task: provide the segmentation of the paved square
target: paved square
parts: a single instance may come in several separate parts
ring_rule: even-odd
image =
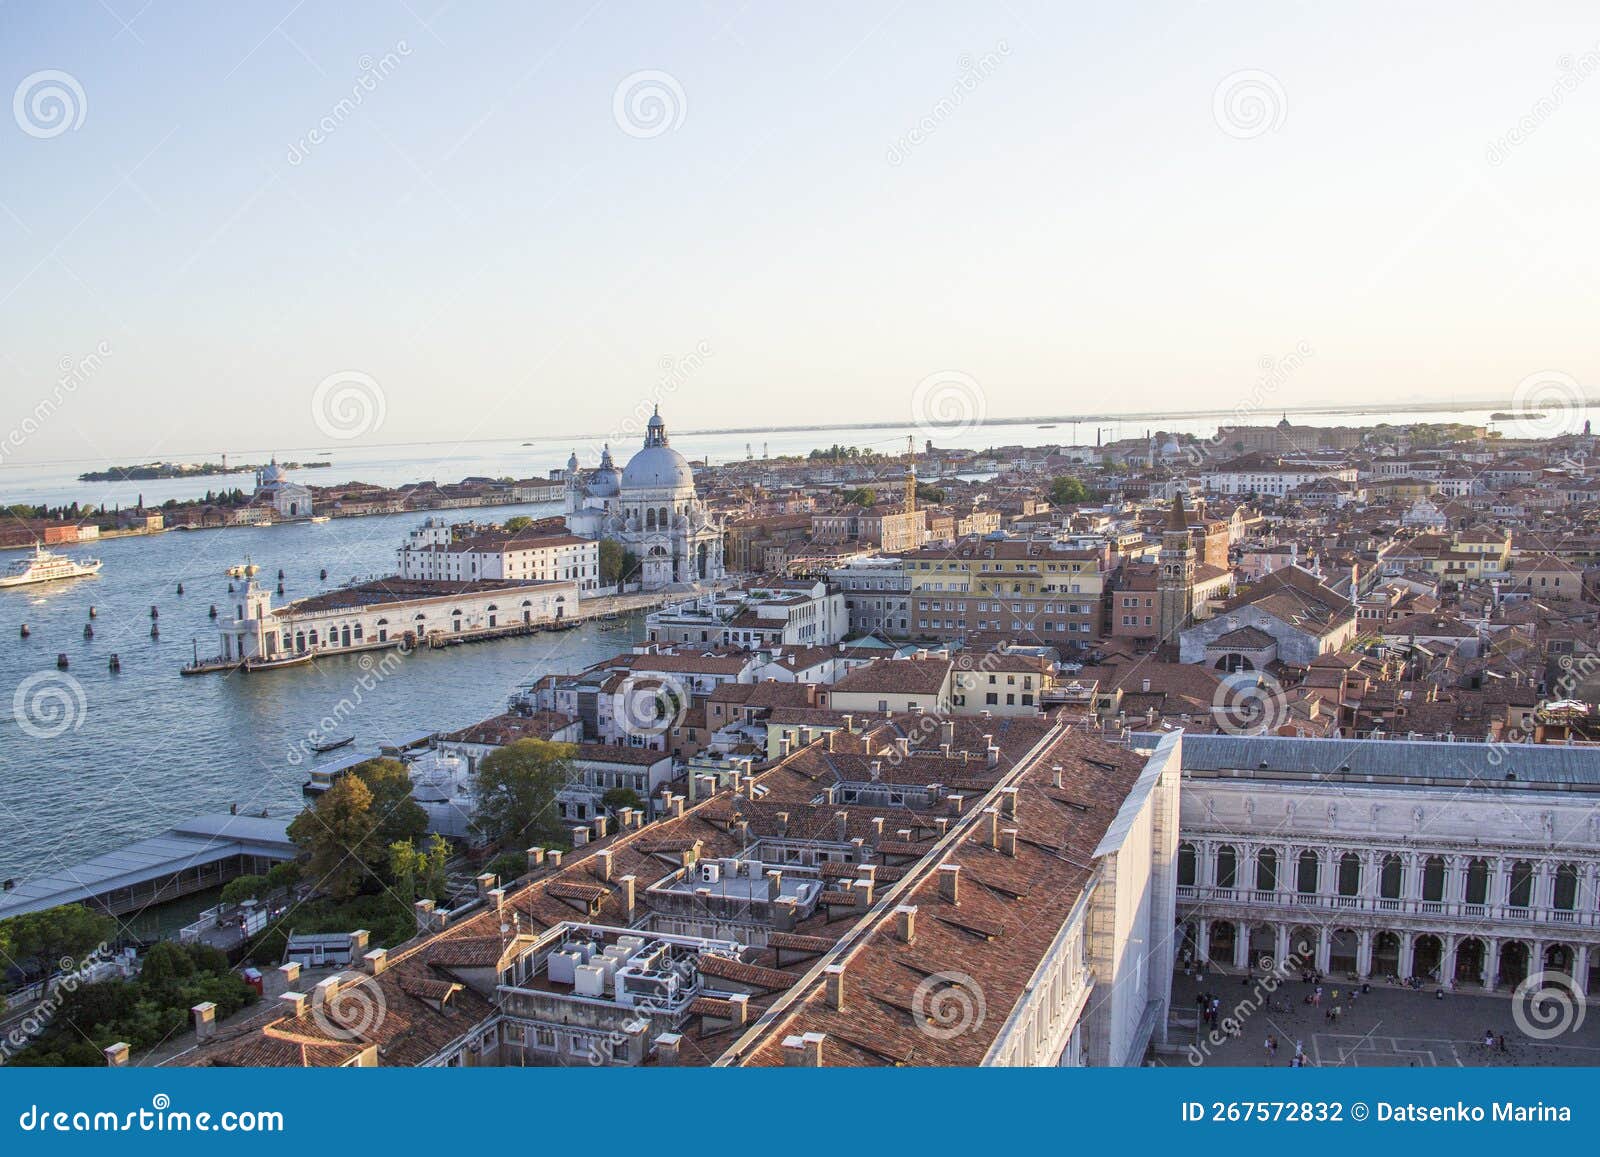
[[[1326,981],[1320,1008],[1302,1003],[1313,987],[1296,978],[1284,982],[1267,994],[1259,977],[1243,984],[1237,975],[1208,973],[1203,989],[1221,1002],[1220,1015],[1224,1024],[1234,1014],[1241,1028],[1234,1038],[1203,1025],[1196,1029],[1198,981],[1179,972],[1174,979],[1172,1020],[1164,1063],[1234,1066],[1288,1066],[1299,1040],[1311,1065],[1376,1067],[1600,1065],[1600,1011],[1575,1006],[1566,1031],[1546,1039],[1532,1039],[1514,1022],[1512,996],[1451,993],[1439,1000],[1431,987],[1420,991],[1378,983],[1352,1000],[1350,984]],[[1486,1032],[1505,1039],[1505,1051],[1482,1044]],[[1269,1055],[1263,1043],[1270,1034],[1278,1039],[1277,1055]],[[1336,1005],[1343,1010],[1337,1021],[1329,1021],[1328,1010]]]

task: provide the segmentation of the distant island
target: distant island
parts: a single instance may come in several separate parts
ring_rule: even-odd
[[[1491,421],[1498,422],[1522,420],[1527,421],[1535,421],[1544,419],[1547,415],[1537,412],[1525,411],[1520,413],[1498,412],[1491,414]]]
[[[265,469],[265,464],[185,463],[155,462],[138,465],[116,466],[103,470],[82,473],[77,477],[81,482],[167,479],[250,473]],[[332,466],[332,460],[277,463],[280,468],[300,470],[328,468]]]

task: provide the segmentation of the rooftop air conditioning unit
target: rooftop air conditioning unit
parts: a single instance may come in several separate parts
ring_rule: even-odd
[[[701,882],[708,883],[718,883],[721,876],[721,865],[713,862],[706,862],[698,865],[698,877]]]

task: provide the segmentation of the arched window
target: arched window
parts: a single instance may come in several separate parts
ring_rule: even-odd
[[[1319,858],[1315,850],[1307,849],[1302,851],[1298,859],[1297,882],[1297,893],[1304,895],[1316,894],[1318,890]]]
[[[1178,884],[1184,886],[1194,886],[1196,878],[1196,856],[1194,846],[1190,843],[1180,843],[1178,850]]]
[[[1466,903],[1477,904],[1487,904],[1488,882],[1488,866],[1486,860],[1474,857],[1469,863],[1467,868],[1464,899]]]
[[[1444,897],[1446,870],[1445,858],[1438,856],[1432,856],[1425,860],[1422,883],[1422,900],[1432,902],[1442,901]]]
[[[653,508],[646,511],[646,530],[654,530],[656,526],[656,518],[655,511]]]
[[[1276,891],[1278,884],[1278,865],[1276,851],[1266,847],[1257,854],[1255,888],[1261,891]]]
[[[1558,866],[1554,876],[1552,906],[1559,910],[1570,911],[1576,908],[1578,873],[1575,865],[1564,863]]]
[[[1217,849],[1216,858],[1216,883],[1218,887],[1231,888],[1235,887],[1237,882],[1237,851],[1232,845],[1223,845]]]
[[[1380,897],[1387,899],[1399,899],[1402,893],[1403,881],[1403,862],[1397,854],[1391,853],[1383,859],[1380,875]]]
[[[1507,904],[1514,907],[1527,907],[1531,905],[1532,894],[1533,868],[1531,863],[1525,860],[1515,862],[1512,866],[1509,883]]]
[[[1340,859],[1338,878],[1338,893],[1342,896],[1355,896],[1359,894],[1361,883],[1361,860],[1355,853],[1346,853]]]

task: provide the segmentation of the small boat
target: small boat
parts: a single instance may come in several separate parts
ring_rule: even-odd
[[[80,560],[46,551],[41,544],[36,544],[33,555],[13,563],[0,578],[0,588],[4,588],[95,575],[103,565],[100,559]]]
[[[248,659],[243,664],[243,670],[247,673],[272,670],[309,664],[313,658],[313,652],[307,651],[290,655],[267,659]]]
[[[353,734],[342,738],[320,743],[312,744],[312,750],[318,754],[330,752],[352,744],[355,738]]]
[[[244,578],[251,577],[260,572],[260,567],[248,561],[229,567],[226,573],[229,578]]]
[[[331,520],[331,516],[323,515],[314,515],[308,520],[312,523],[317,524],[327,523]]]

